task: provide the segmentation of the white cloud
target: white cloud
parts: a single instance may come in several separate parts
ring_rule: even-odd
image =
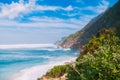
[[[14,18],[22,16],[23,14],[27,14],[33,11],[44,11],[51,10],[49,11],[63,10],[68,11],[73,10],[73,7],[71,5],[67,7],[63,8],[65,7],[55,6],[49,6],[37,5],[35,0],[29,0],[29,2],[28,3],[24,3],[24,0],[19,0],[19,2],[17,3],[13,2],[10,4],[4,4],[0,5],[0,10],[1,8],[0,14],[0,18],[3,18],[14,19]]]
[[[74,7],[70,5],[66,7],[56,6],[49,6],[43,5],[45,6],[41,5],[37,5],[36,2],[36,0],[29,0],[29,2],[27,3],[24,2],[24,0],[19,0],[19,2],[17,3],[13,2],[10,4],[1,4],[0,7],[1,11],[0,9],[0,18],[4,18],[2,19],[6,18],[9,19],[13,19],[17,17],[21,17],[25,14],[27,14],[34,11],[49,11],[47,10],[53,11],[62,10],[67,11],[78,10],[79,12],[74,13],[68,13],[66,14],[62,13],[62,15],[65,15],[70,17],[78,15],[79,13],[80,11],[85,10],[90,10],[98,14],[98,13],[102,13],[103,12],[108,8],[109,2],[108,2],[105,0],[101,0],[101,4],[100,2],[99,5],[95,7],[91,6],[86,7],[84,8]],[[79,0],[77,1],[83,2],[83,0]]]
[[[81,9],[82,10],[90,10],[99,14],[103,12],[108,8],[109,4],[110,3],[105,0],[102,0],[100,4],[99,2],[99,5],[95,7],[89,6],[85,8]]]
[[[102,0],[101,4],[98,5],[100,6],[97,6],[96,12],[101,13],[105,11],[108,7],[109,6],[109,2],[105,1],[107,0]]]
[[[95,15],[93,15],[95,16],[102,13],[103,12],[109,7],[109,2],[108,2],[105,0],[101,0],[99,4],[96,6],[91,6],[81,7],[83,8],[79,7],[74,7],[74,11],[75,10],[77,11],[72,13],[71,12],[63,13],[61,14],[63,15],[71,17],[78,16],[86,15],[87,14],[83,14],[82,11],[87,10],[87,11],[91,11],[97,14]],[[82,2],[84,0],[77,0]],[[92,17],[93,17],[93,16],[92,16]]]
[[[48,6],[36,5],[35,0],[29,0],[29,2],[25,4],[24,1],[25,0],[20,0],[19,3],[12,2],[12,4],[3,4],[1,5],[1,9],[2,9],[0,13],[0,26],[3,27],[14,27],[12,26],[19,27],[27,27],[48,28],[73,28],[77,30],[78,29],[80,29],[86,25],[95,15],[84,15],[81,17],[77,19],[73,18],[66,20],[58,18],[46,17],[33,17],[28,19],[32,21],[33,22],[27,23],[22,23],[12,20],[13,19],[17,17],[19,17],[23,15],[23,14],[27,14],[32,11],[37,10],[45,11],[48,10],[56,11],[57,10],[64,10],[68,11],[73,10],[73,7],[71,5],[65,8],[58,6]],[[103,12],[107,7],[110,4],[107,1],[103,0],[102,1],[97,7],[89,7],[81,9],[83,10],[91,10],[96,12],[99,13]],[[73,14],[69,14],[66,16],[73,16],[79,14],[77,13]],[[78,9],[76,6],[75,9]],[[79,9],[80,11],[80,8]]]
[[[49,10],[54,11],[59,10],[63,10],[68,11],[73,10],[72,6],[69,6],[65,8],[57,6],[44,6],[38,5],[40,6],[36,6],[35,9],[36,10],[46,11]]]
[[[26,27],[31,28],[29,27],[38,28],[77,28],[79,27],[75,24],[73,24],[65,22],[65,20],[59,19],[54,19],[53,21],[53,18],[49,18],[41,19],[36,18],[32,19],[36,22],[25,23],[22,23],[18,22],[11,20],[13,21],[7,20],[0,20],[1,24],[0,22],[1,27],[14,27],[19,28],[24,27],[28,28]]]
[[[7,18],[12,19],[19,16],[21,14],[25,12],[25,13],[29,11],[27,10],[26,9],[23,5],[23,4],[14,3],[14,2],[10,5],[6,4],[1,6],[3,7],[0,9],[2,9],[0,13],[0,18]]]
[[[84,16],[79,19],[68,19],[68,20],[56,18],[48,17],[33,17],[29,19],[33,22],[27,23],[22,23],[12,20],[7,19],[9,20],[6,20],[0,19],[0,38],[1,36],[0,44],[15,43],[44,43],[54,42],[60,39],[61,37],[70,35],[71,34],[79,30],[85,26],[91,19],[91,16],[86,16],[88,15]]]
[[[76,29],[80,29],[84,27],[94,16],[92,15],[84,15],[78,19],[73,18],[69,19],[65,20],[67,19],[54,18],[50,17],[52,18],[47,17],[43,17],[41,18],[37,17],[33,17],[29,19],[34,22],[42,24],[40,23],[44,23],[43,28],[44,26],[53,28],[54,27],[67,28],[72,28],[78,30]],[[39,27],[41,27],[40,25]]]
[[[28,36],[30,36],[30,39],[35,36],[40,36],[45,37],[46,40],[52,38],[55,39],[53,38],[58,39],[53,36],[55,36],[60,38],[60,34],[62,38],[62,36],[67,34],[68,35],[72,33],[74,32],[72,31],[77,31],[84,27],[95,15],[91,15],[81,14],[81,10],[90,10],[97,13],[100,13],[107,9],[109,3],[107,1],[103,0],[102,1],[97,7],[91,7],[82,8],[74,7],[70,5],[66,7],[57,6],[53,6],[41,5],[36,4],[35,0],[29,0],[29,2],[27,3],[24,2],[24,0],[19,0],[19,2],[17,3],[13,2],[10,4],[4,4],[0,3],[0,36],[3,36],[3,38],[7,36],[8,38],[6,40],[9,40],[9,36],[12,40],[11,36],[15,34],[16,36],[13,37],[19,37],[19,35],[23,36],[25,35],[27,36],[23,37],[27,39]],[[38,16],[32,17],[32,16],[26,19],[30,20],[30,22],[20,22],[15,20],[15,18],[19,19],[21,17],[25,14],[28,14],[34,11],[49,11],[47,10],[53,11],[62,10],[67,11],[66,14],[62,13],[60,14],[63,15],[71,17],[78,15],[82,15],[76,18],[78,19],[74,18],[66,19],[62,19],[52,16],[54,17]],[[24,33],[24,28],[26,33],[27,30],[30,33],[28,34]],[[19,33],[16,35],[16,34],[17,31]],[[42,35],[45,34],[46,34],[46,36]],[[84,0],[80,0],[78,1],[82,1]],[[8,35],[10,34],[8,33],[11,33],[11,35]],[[20,39],[20,38],[16,39],[17,40]],[[13,38],[14,39],[13,41],[13,43],[15,39]],[[8,31],[6,30],[7,28],[8,30]],[[23,40],[23,38],[21,38],[21,39]],[[37,34],[36,32],[37,29]],[[40,41],[42,38],[39,40]],[[75,13],[74,11],[75,9]],[[6,41],[8,42],[10,41]],[[10,32],[9,31],[10,29]],[[41,34],[42,33],[44,34]],[[48,37],[49,35],[49,38]],[[51,37],[52,36],[54,37]],[[38,37],[37,38],[38,40]],[[4,39],[3,40],[4,42]]]
[[[48,17],[33,17],[28,19],[32,21],[28,23],[22,23],[12,20],[0,19],[1,24],[0,22],[1,29],[2,28],[9,27],[24,28],[22,27],[28,28],[32,28],[30,27],[35,28],[41,28],[39,29],[44,28],[42,29],[49,28],[54,28],[52,29],[57,28],[55,29],[59,28],[57,29],[62,28],[60,29],[64,28],[62,29],[66,28],[67,29],[68,28],[69,30],[69,28],[77,30],[82,28],[94,17],[87,15],[80,18],[81,19],[76,19],[74,18],[66,20],[58,18],[54,18],[50,17],[52,18]]]
[[[57,18],[43,17],[33,17],[29,19],[29,20],[33,21],[29,23],[22,23],[12,20],[13,19],[17,17],[19,17],[23,15],[23,14],[27,14],[32,11],[37,10],[43,11],[50,10],[54,11],[59,10],[63,10],[68,11],[73,10],[73,7],[71,5],[65,8],[58,6],[48,6],[36,5],[35,0],[29,0],[29,2],[25,4],[24,0],[19,0],[19,3],[12,2],[11,4],[2,4],[0,7],[1,7],[0,18],[0,26],[6,26],[4,27],[8,26],[25,27],[31,27],[48,28],[48,27],[51,28],[58,27],[63,28],[61,27],[69,28],[80,29],[86,25],[95,15],[94,16],[92,15],[83,15],[81,18],[77,19],[73,18],[66,20]],[[107,1],[103,0],[102,1],[97,7],[88,7],[81,9],[79,7],[79,10],[91,10],[95,12],[100,13],[104,11],[105,11],[109,4]],[[73,14],[67,14],[67,16],[73,16],[79,14],[77,13]],[[74,9],[78,9],[76,6]]]
[[[22,16],[22,14],[26,14],[31,11],[34,6],[34,4],[30,2],[33,2],[34,1],[30,0],[31,1],[28,3],[26,4],[25,5],[23,0],[20,0],[19,3],[12,2],[11,4],[2,4],[0,7],[1,7],[0,18],[4,18],[13,19],[17,17]]]

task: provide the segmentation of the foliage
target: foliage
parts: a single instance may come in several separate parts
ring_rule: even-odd
[[[92,38],[89,42],[89,43],[84,46],[87,46],[87,50],[85,54],[81,56],[83,57],[81,58],[79,58],[76,62],[76,67],[75,65],[76,70],[81,74],[79,74],[71,68],[69,68],[67,78],[67,80],[120,80],[120,46],[119,42],[120,40],[117,36],[116,38],[114,31],[110,30],[102,30],[97,36],[97,37]],[[93,52],[90,50],[88,49],[92,47],[93,48]],[[96,49],[95,45],[96,43],[98,47]],[[85,47],[84,49],[86,49]]]
[[[56,66],[53,68],[48,72],[47,72],[45,76],[48,77],[57,78],[62,76],[67,72],[68,68],[68,66],[66,65],[58,65],[60,66]]]
[[[88,44],[84,45],[83,48],[80,53],[81,54],[80,58],[81,57],[85,54],[89,52],[89,53],[93,54],[95,50],[102,46],[106,44],[107,44],[111,45],[116,43],[113,43],[117,40],[118,42],[118,38],[114,36],[116,35],[115,34],[113,30],[112,29],[106,30],[108,29],[103,29],[96,35],[98,36],[94,36],[89,40]]]
[[[71,35],[67,38],[65,39],[68,41],[72,40],[77,37],[83,34],[84,32],[84,30],[80,30],[82,31],[79,31]]]
[[[116,34],[113,29],[108,29],[110,30],[104,29],[103,29],[96,35],[98,36],[93,36],[90,40],[83,48],[82,55],[81,55],[78,57],[74,67],[70,67],[69,65],[64,65],[56,66],[50,70],[50,71],[46,73],[45,77],[52,78],[57,78],[63,76],[66,72],[67,74],[67,80],[120,80],[120,41],[119,37],[116,36]],[[43,78],[39,79],[37,80],[43,80],[41,79]]]

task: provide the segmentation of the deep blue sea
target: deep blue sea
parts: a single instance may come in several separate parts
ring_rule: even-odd
[[[64,49],[60,49],[56,48],[56,46],[52,44],[26,44],[22,45],[23,44],[19,45],[0,45],[0,80],[38,80],[36,79],[46,73],[49,69],[56,65],[60,65],[66,63],[64,62],[68,62],[75,61],[78,52],[76,50]]]

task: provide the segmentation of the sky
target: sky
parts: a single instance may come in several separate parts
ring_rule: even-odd
[[[63,37],[67,36],[81,29],[92,19],[98,15],[102,13],[107,9],[114,5],[117,1],[118,0],[0,0],[0,44],[29,44],[48,43],[54,43],[58,40],[59,40]]]

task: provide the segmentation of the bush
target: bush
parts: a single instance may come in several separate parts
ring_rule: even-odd
[[[67,72],[68,68],[68,66],[66,65],[58,65],[60,66],[56,66],[53,68],[48,72],[47,72],[45,76],[48,77],[57,78],[62,76]]]
[[[102,37],[104,37],[102,40],[103,43],[100,42],[101,45],[97,48],[92,49],[95,51],[92,52],[88,50],[83,56],[82,54],[82,58],[80,58],[77,60],[75,68],[76,68],[76,70],[81,74],[79,74],[74,70],[71,68],[69,68],[67,78],[67,80],[120,80],[120,46],[119,42],[120,40],[119,38],[114,35],[116,34],[107,33],[109,34],[100,34],[101,35],[97,37],[98,40],[100,40],[101,36],[102,35]],[[95,45],[89,43],[93,43],[93,41],[98,41],[94,38],[94,40],[93,39],[87,44],[85,45],[89,45],[89,48],[88,49],[94,46]],[[104,30],[108,32],[110,31],[108,30]]]
[[[103,29],[96,35],[98,36],[92,36],[92,37],[86,45],[84,45],[80,53],[80,55],[77,60],[80,60],[78,59],[82,58],[82,56],[88,53],[93,54],[94,56],[94,52],[100,47],[104,45],[107,45],[108,44],[112,46],[113,45],[115,45],[119,43],[119,38],[115,36],[117,35],[115,33],[112,29],[106,30],[108,29]]]
[[[80,75],[78,74],[73,70],[69,70],[68,75],[68,80],[120,80],[120,46],[112,46],[111,48],[108,44],[107,46],[103,46],[98,49],[95,53],[96,55],[94,56],[88,53],[87,55],[84,55],[82,59],[81,58],[79,62],[76,62],[76,68],[80,73]]]

